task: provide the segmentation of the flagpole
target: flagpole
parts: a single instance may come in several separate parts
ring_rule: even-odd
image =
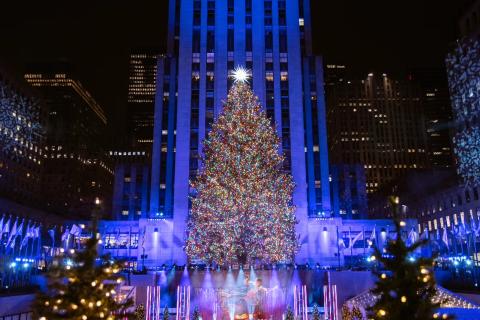
[[[474,257],[473,256],[474,268],[474,277],[475,285],[477,282],[477,269],[478,265],[477,260],[477,255],[476,238],[476,233],[474,232],[472,233],[473,239]]]
[[[365,239],[365,229],[363,225],[362,230],[363,236],[362,234],[363,240],[363,255],[365,259],[366,254]]]
[[[337,249],[338,263],[338,267],[340,267],[341,263],[340,255],[339,240],[339,230],[338,226],[336,226],[337,242]]]
[[[453,236],[454,234],[453,240],[454,238],[455,252],[455,256],[458,256],[458,246],[456,234],[454,232]]]
[[[118,228],[116,240],[117,254],[117,260],[119,257],[119,249],[120,251],[119,244],[120,232],[120,228]]]
[[[129,231],[128,254],[128,261],[129,259],[128,266],[128,285],[132,284],[131,283],[131,276],[130,278],[131,270],[131,238],[132,228],[130,225]]]
[[[351,253],[350,256],[350,264],[352,264],[353,250],[352,240],[351,233],[351,227],[349,227],[349,244]]]
[[[36,230],[37,226],[35,226],[35,228],[33,230],[33,235],[30,251],[30,257],[33,258],[34,256],[34,252],[35,242],[37,241],[36,234]]]

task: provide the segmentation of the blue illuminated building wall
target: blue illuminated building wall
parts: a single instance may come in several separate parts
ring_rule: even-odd
[[[244,66],[252,71],[251,87],[274,124],[281,139],[281,149],[286,159],[283,167],[293,175],[296,185],[292,200],[297,208],[298,232],[304,240],[308,242],[310,218],[327,218],[332,215],[326,130],[322,59],[312,55],[310,5],[308,0],[234,0],[223,1],[201,0],[169,1],[167,53],[159,58],[157,69],[152,160],[150,175],[150,192],[148,212],[140,214],[131,209],[123,220],[133,220],[145,218],[153,225],[158,218],[163,222],[155,227],[163,249],[157,259],[180,263],[186,259],[182,248],[189,208],[190,180],[194,179],[201,164],[202,144],[222,106],[232,82],[227,76],[237,66]],[[305,245],[297,257],[301,260],[307,260],[309,245]]]
[[[449,54],[446,59],[453,112],[455,121],[454,149],[456,157],[457,171],[464,179],[466,183],[472,183],[476,186],[480,181],[480,76],[480,37],[476,35],[459,40],[454,51]]]

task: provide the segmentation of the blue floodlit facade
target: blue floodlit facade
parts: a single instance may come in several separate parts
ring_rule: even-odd
[[[480,80],[479,76],[480,68],[480,39],[478,35],[474,35],[458,41],[457,46],[447,57],[446,61],[448,73],[448,77],[455,123],[454,149],[456,157],[457,167],[457,171],[464,179],[466,183],[471,183],[476,186],[480,181],[480,122],[479,118],[480,114]]]
[[[263,1],[241,0],[234,1],[190,0],[178,1],[170,0],[167,43],[167,53],[159,58],[157,69],[152,162],[151,170],[149,174],[150,192],[147,211],[143,202],[139,201],[138,207],[115,214],[118,220],[132,220],[145,219],[152,228],[148,233],[157,230],[163,246],[157,261],[183,263],[187,260],[182,249],[189,209],[190,180],[194,178],[201,164],[202,144],[222,106],[232,82],[228,75],[237,66],[244,66],[252,71],[251,85],[267,114],[276,125],[281,141],[281,151],[286,156],[285,169],[291,172],[296,184],[292,200],[297,208],[298,231],[304,242],[308,242],[309,226],[311,217],[332,217],[326,130],[322,59],[312,55],[310,4],[308,0],[267,0]],[[306,262],[310,255],[306,244],[298,256],[299,262]],[[144,191],[144,183],[134,179],[139,186],[139,194]],[[132,177],[127,177],[130,185],[122,188],[131,188]]]

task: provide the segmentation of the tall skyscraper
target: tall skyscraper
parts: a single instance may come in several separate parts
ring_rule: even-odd
[[[39,207],[43,205],[40,185],[44,167],[45,113],[42,107],[42,101],[30,94],[29,89],[12,80],[4,71],[0,69],[0,194],[0,198],[6,198],[22,204]]]
[[[409,170],[426,167],[426,132],[421,100],[421,92],[418,86],[409,81],[400,81],[389,77],[385,74],[376,75],[372,73],[362,80],[346,79],[338,75],[338,68],[327,65],[327,75],[333,70],[334,76],[329,75],[326,89],[327,95],[330,158],[332,163],[339,164],[363,164],[366,172],[366,182],[367,192],[373,192],[386,183],[402,175]]]
[[[155,48],[138,48],[131,52],[129,59],[129,74],[127,114],[128,145],[137,149],[141,149],[150,153],[153,141],[154,114],[155,87],[156,83],[157,63],[159,55],[159,50]]]
[[[297,257],[299,261],[305,261],[314,244],[308,242],[309,217],[328,217],[332,215],[330,195],[329,174],[323,83],[323,69],[321,57],[312,56],[310,2],[294,0],[261,1],[245,0],[232,1],[192,0],[179,1],[170,0],[167,45],[167,53],[159,59],[157,70],[150,196],[148,218],[162,218],[165,224],[155,228],[161,236],[165,247],[159,252],[155,252],[155,259],[182,263],[186,259],[182,248],[189,208],[190,185],[189,180],[194,178],[199,168],[203,141],[208,133],[215,118],[222,109],[223,102],[232,83],[229,74],[236,66],[242,66],[252,70],[251,85],[281,137],[281,152],[287,157],[283,167],[293,175],[296,185],[292,200],[297,208],[298,232],[305,243]],[[141,216],[136,214],[134,220]]]
[[[89,217],[96,197],[103,198],[108,206],[111,202],[109,196],[112,187],[113,171],[105,161],[106,156],[104,146],[104,141],[107,119],[102,108],[91,95],[73,75],[69,64],[61,63],[42,63],[29,66],[29,72],[25,74],[25,80],[42,95],[47,110],[44,154],[45,168],[42,184],[42,191],[44,198],[48,199],[49,210],[73,217]]]
[[[451,133],[452,125],[452,113],[448,85],[447,74],[445,68],[416,68],[409,71],[408,77],[418,84],[420,90],[422,107],[424,113],[426,133],[427,155],[427,165],[433,169],[443,169],[452,168],[454,163],[453,156]]]

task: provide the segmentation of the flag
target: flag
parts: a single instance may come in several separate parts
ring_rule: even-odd
[[[338,248],[339,250],[343,250],[346,249],[346,246],[344,241],[343,238],[339,238],[338,243]]]
[[[3,228],[1,231],[2,236],[5,233],[9,233],[10,231],[10,219],[5,222],[7,223],[4,223]]]
[[[32,236],[33,230],[32,232],[33,227],[29,222],[29,225],[27,227],[26,232],[21,242],[20,249],[21,249],[26,245],[27,245],[30,238],[32,238]]]
[[[376,241],[376,226],[374,226],[374,227],[371,234],[369,239],[370,241],[368,247],[370,248]]]
[[[448,237],[446,228],[444,228],[442,238],[442,242],[447,246],[447,250],[449,248]]]
[[[458,238],[459,234],[459,227],[455,225],[454,227],[453,225],[452,232],[455,238]]]
[[[356,241],[358,241],[362,236],[362,232],[360,232],[352,239],[354,240],[349,241],[349,249],[352,249]]]
[[[418,238],[418,234],[416,232],[414,228],[412,228],[408,235],[408,239],[407,243],[410,245],[413,245],[416,241],[417,243]]]
[[[62,235],[61,240],[63,241],[67,241],[69,236],[69,229],[67,226],[63,234]]]
[[[27,245],[30,238],[26,235],[25,235],[22,240],[20,245],[20,249],[21,249],[26,245]]]
[[[422,234],[421,235],[420,239],[424,240],[427,239],[427,241],[430,237],[429,236],[429,232],[428,228],[425,228]]]
[[[464,239],[467,233],[466,227],[463,221],[462,220],[462,225],[460,225],[459,230],[459,238]]]
[[[49,234],[52,240],[52,247],[54,247],[55,243],[55,227],[52,228],[48,230],[48,234]]]
[[[81,231],[81,228],[75,224],[73,224],[70,230],[70,234],[75,235],[73,236],[77,236],[80,235]]]
[[[33,238],[34,234],[34,228],[35,228],[33,223],[29,223],[26,230],[26,235],[24,235],[30,238]]]
[[[21,236],[23,233],[24,223],[24,219],[22,219],[22,221],[18,227],[16,232],[16,236],[17,235]]]
[[[4,215],[3,215],[0,221],[0,236],[3,234],[1,233],[3,229],[4,221]]]
[[[17,227],[18,217],[15,221],[9,234],[9,237],[7,243],[7,247],[11,244],[15,237],[17,232]]]
[[[41,230],[40,225],[36,227],[35,227],[33,231],[33,238],[36,239],[40,238]]]
[[[474,217],[473,216],[472,214],[471,218],[470,223],[471,221],[471,231],[475,236],[479,235],[477,233],[477,229]]]

